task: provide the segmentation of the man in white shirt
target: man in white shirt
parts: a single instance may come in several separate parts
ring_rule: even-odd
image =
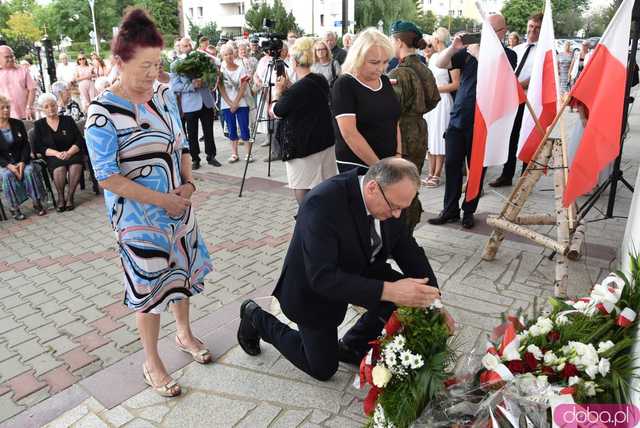
[[[518,57],[518,63],[516,67],[515,74],[526,92],[528,88],[531,76],[535,50],[539,38],[543,15],[542,13],[537,13],[530,17],[527,24],[527,33],[526,42],[519,44],[513,48]],[[516,157],[525,104],[521,104],[516,115],[510,139],[509,152],[508,161],[504,164],[501,176],[488,184],[492,187],[496,187],[511,186],[515,172],[517,159]],[[523,164],[523,172],[527,165]]]
[[[66,83],[71,83],[74,79],[76,64],[68,62],[68,55],[62,52],[59,56],[59,62],[57,66],[56,73],[57,80],[62,81]]]

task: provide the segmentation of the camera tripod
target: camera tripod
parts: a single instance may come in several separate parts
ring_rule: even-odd
[[[257,132],[260,122],[267,122],[268,146],[268,161],[267,176],[270,177],[273,139],[275,128],[276,119],[270,117],[268,109],[272,102],[272,89],[275,85],[272,81],[274,69],[279,77],[283,73],[286,66],[283,60],[279,58],[279,55],[271,55],[271,59],[266,69],[258,102],[256,119],[250,131],[250,139],[253,143],[249,148],[242,178],[240,190],[238,196],[242,197],[244,186],[253,148],[255,145]],[[266,112],[266,118],[262,117]]]

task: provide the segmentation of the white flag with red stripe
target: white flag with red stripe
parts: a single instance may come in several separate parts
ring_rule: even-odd
[[[568,180],[563,200],[565,207],[573,203],[577,197],[590,191],[597,182],[599,172],[607,166],[619,154],[627,68],[632,10],[635,0],[623,0],[587,64],[569,94],[584,105],[588,113],[588,118],[581,141],[569,170]]]
[[[471,201],[478,195],[483,167],[504,164],[508,158],[509,142],[514,120],[519,106],[525,99],[524,91],[517,79],[503,47],[490,23],[485,19],[482,30],[478,59],[475,115],[471,157],[466,195],[466,200]]]
[[[556,116],[559,97],[559,86],[557,80],[557,60],[555,52],[555,40],[552,16],[551,1],[546,0],[545,8],[538,42],[534,54],[532,66],[532,72],[527,92],[527,98],[543,130],[546,130]],[[544,135],[537,128],[533,117],[527,108],[524,113],[518,144],[518,158],[528,163],[539,146]]]

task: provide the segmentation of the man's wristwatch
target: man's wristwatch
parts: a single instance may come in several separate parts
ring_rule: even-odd
[[[194,183],[192,182],[194,181],[189,180],[185,182],[185,184],[189,184],[193,187],[193,191],[194,193],[197,189]]]

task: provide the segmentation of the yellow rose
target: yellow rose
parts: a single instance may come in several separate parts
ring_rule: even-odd
[[[372,374],[373,382],[376,387],[383,388],[387,385],[392,376],[391,372],[385,367],[381,365],[377,365],[372,369]]]

